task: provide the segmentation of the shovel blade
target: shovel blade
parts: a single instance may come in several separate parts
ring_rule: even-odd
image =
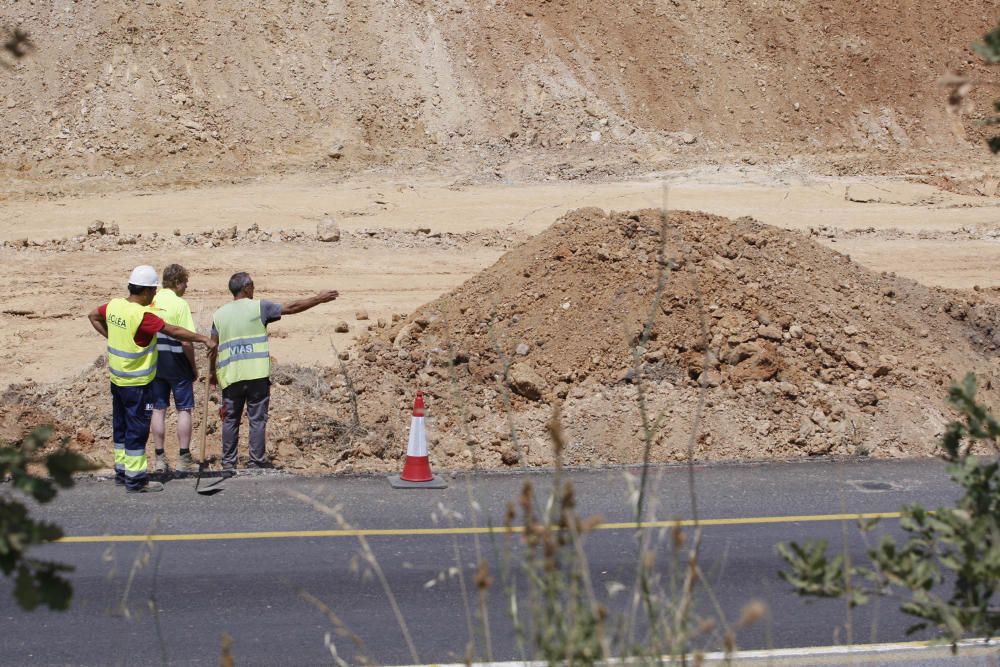
[[[208,482],[204,485],[201,484],[205,463],[200,464],[196,479],[195,489],[196,493],[203,495],[213,495],[225,489],[222,482],[226,479],[226,475],[216,477],[210,482]]]

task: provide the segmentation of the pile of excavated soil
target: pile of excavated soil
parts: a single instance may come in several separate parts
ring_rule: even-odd
[[[413,396],[418,388],[427,395],[432,464],[445,469],[553,464],[546,424],[558,405],[568,443],[563,461],[574,466],[641,462],[648,433],[653,462],[684,459],[700,400],[704,398],[703,424],[693,450],[699,460],[790,458],[820,455],[929,456],[949,416],[944,404],[946,388],[970,370],[980,374],[983,399],[996,405],[999,298],[991,291],[948,291],[869,271],[804,236],[743,218],[734,221],[701,213],[674,212],[664,221],[656,210],[609,214],[594,208],[571,213],[447,295],[390,324],[361,335],[344,369],[275,366],[269,444],[278,466],[305,472],[394,470],[403,456]],[[110,454],[110,408],[105,371],[98,365],[61,387],[13,386],[3,400],[7,417],[21,409],[34,421],[42,410],[57,422],[57,431],[104,461]],[[649,427],[644,428],[640,391]]]
[[[568,215],[453,292],[419,309],[410,319],[358,342],[357,384],[370,392],[396,393],[401,405],[418,386],[430,394],[442,464],[466,464],[465,441],[474,441],[473,452],[485,465],[550,462],[544,426],[557,402],[571,443],[565,455],[573,465],[641,461],[643,431],[637,393],[642,386],[649,418],[662,426],[653,436],[653,461],[683,458],[701,386],[708,388],[704,427],[694,452],[701,459],[794,457],[820,455],[928,456],[948,417],[943,406],[946,387],[972,369],[981,375],[986,400],[996,399],[996,298],[985,292],[948,292],[889,275],[878,275],[800,235],[743,219],[733,221],[699,213],[673,213],[665,223],[666,241],[661,247],[662,220],[656,210],[611,214],[585,208]],[[511,441],[505,405],[509,397],[518,443]],[[667,271],[661,295],[657,290],[662,266]]]
[[[986,130],[976,123],[991,113],[988,85],[972,93],[961,121],[948,115],[940,77],[952,71],[989,84],[996,76],[969,48],[996,23],[993,0],[968,0],[958,12],[951,0],[791,2],[723,3],[670,0],[594,3],[587,0],[500,2],[493,0],[417,0],[402,2],[272,3],[240,0],[121,3],[83,0],[71,3],[7,2],[0,29],[26,31],[36,48],[4,73],[1,169],[10,176],[68,186],[65,176],[157,183],[187,183],[285,169],[349,172],[371,165],[476,165],[477,178],[546,173],[569,177],[643,169],[696,155],[787,154],[927,149],[936,154],[980,141]]]

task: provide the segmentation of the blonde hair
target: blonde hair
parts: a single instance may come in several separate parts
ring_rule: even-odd
[[[187,282],[189,275],[188,271],[182,266],[178,264],[170,264],[163,270],[162,279],[162,284],[164,288],[175,288],[181,283]]]

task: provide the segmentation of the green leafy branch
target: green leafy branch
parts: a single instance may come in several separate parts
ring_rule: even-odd
[[[988,408],[977,402],[975,375],[968,374],[960,385],[950,388],[948,400],[964,419],[950,423],[940,443],[949,476],[963,491],[955,506],[929,511],[918,505],[903,506],[899,526],[909,535],[901,545],[888,534],[866,552],[871,566],[851,566],[844,556],[828,557],[826,541],[777,545],[779,554],[792,569],[778,574],[803,596],[847,599],[851,607],[867,603],[872,597],[889,595],[899,591],[906,595],[899,609],[919,620],[906,631],[910,633],[931,627],[955,646],[965,636],[995,637],[1000,625],[1000,477],[996,457],[983,461],[971,453],[989,446],[996,453],[1000,426]],[[861,522],[863,532],[871,531],[875,521]]]
[[[996,64],[1000,63],[1000,25],[984,36],[983,43],[972,44],[972,49],[990,64]]]
[[[71,566],[29,557],[27,552],[32,547],[52,542],[64,536],[61,527],[51,523],[32,519],[26,507],[4,490],[0,495],[0,571],[15,581],[14,595],[20,607],[30,611],[42,604],[54,610],[64,610],[68,608],[72,594],[72,587],[62,574],[73,570]],[[95,469],[94,465],[81,455],[63,448],[44,456],[39,453],[52,434],[51,428],[42,427],[36,430],[14,446],[0,448],[0,479],[9,479],[10,488],[44,504],[55,498],[59,489],[73,487],[73,473]],[[29,465],[43,464],[50,477],[40,477],[29,471]]]
[[[989,64],[1000,64],[1000,25],[984,36],[982,43],[977,43],[972,45],[972,49],[979,55]],[[988,144],[993,153],[1000,153],[1000,136],[990,137]],[[995,116],[986,120],[984,124],[991,125],[1000,124],[1000,116]],[[1000,114],[1000,100],[994,102],[994,110]]]

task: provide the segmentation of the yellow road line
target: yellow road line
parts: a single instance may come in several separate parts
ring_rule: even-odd
[[[466,535],[495,533],[502,534],[509,531],[503,527],[464,527],[450,528],[385,529],[347,529],[241,532],[196,533],[188,534],[115,535],[67,536],[60,539],[59,543],[87,543],[193,541],[336,537],[419,536]],[[854,520],[863,519],[895,519],[900,517],[900,512],[883,512],[879,513],[746,517],[693,520],[672,520],[645,522],[638,525],[634,522],[604,523],[597,526],[595,530],[626,530],[683,527],[704,526],[749,525]],[[522,532],[523,526],[511,527],[510,532]]]

